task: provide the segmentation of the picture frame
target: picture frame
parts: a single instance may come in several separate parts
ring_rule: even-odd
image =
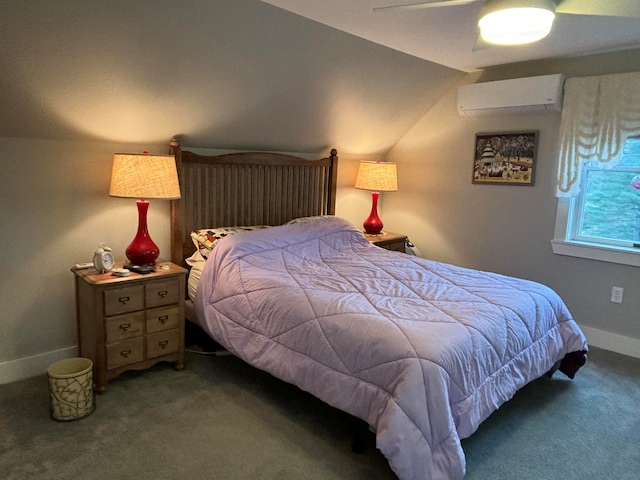
[[[534,186],[538,140],[538,131],[528,131],[526,132],[485,133],[476,134],[473,166],[472,183],[478,184],[525,185],[523,186]]]

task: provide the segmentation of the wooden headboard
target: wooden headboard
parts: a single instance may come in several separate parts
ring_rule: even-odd
[[[170,143],[170,153],[175,155],[181,189],[182,199],[171,201],[171,261],[184,267],[184,260],[196,250],[189,234],[196,229],[230,226],[279,225],[298,217],[335,214],[335,203],[337,183],[337,151],[332,149],[329,157],[316,160],[309,160],[286,154],[259,152],[236,153],[214,156],[207,156],[181,150],[178,140],[172,139]]]

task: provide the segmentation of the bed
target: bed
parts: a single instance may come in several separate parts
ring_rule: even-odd
[[[337,164],[335,149],[327,158],[311,161],[286,155],[255,153],[208,157],[184,151],[172,140],[171,152],[176,155],[183,198],[172,203],[172,260],[177,263],[188,262],[199,275],[197,287],[192,288],[193,310],[190,318],[227,349],[250,364],[303,389],[327,403],[365,421],[376,434],[376,444],[400,480],[459,479],[465,475],[465,459],[459,440],[470,436],[486,418],[526,383],[558,369],[571,378],[586,361],[587,341],[559,296],[545,285],[497,274],[467,269],[379,248],[369,243],[355,226],[334,216]]]

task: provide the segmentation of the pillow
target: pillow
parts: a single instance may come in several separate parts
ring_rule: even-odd
[[[202,256],[199,250],[195,250],[197,251],[190,257],[185,260],[185,261],[190,267],[187,285],[187,289],[189,297],[192,301],[195,300],[195,296],[198,284],[200,280],[206,261]]]
[[[217,243],[228,236],[234,235],[243,232],[269,228],[269,226],[263,225],[257,226],[244,226],[224,227],[205,229],[200,229],[192,232],[191,235],[192,240],[195,246],[203,257],[207,259],[210,254]]]
[[[308,222],[326,218],[336,218],[332,215],[319,215],[315,216],[301,217],[293,219],[287,222],[287,224],[291,224]]]
[[[196,250],[191,256],[185,259],[185,263],[191,267],[195,267],[200,265],[198,264],[203,264],[206,262],[206,258],[204,258],[201,254],[199,250]]]

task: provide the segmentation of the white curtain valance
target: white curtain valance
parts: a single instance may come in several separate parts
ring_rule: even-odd
[[[640,134],[640,72],[599,76],[570,78],[565,81],[564,100],[560,131],[560,151],[557,188],[557,197],[572,197],[579,193],[581,167],[584,162],[596,160],[604,168],[611,168],[619,161],[617,157],[622,150],[628,137]]]

